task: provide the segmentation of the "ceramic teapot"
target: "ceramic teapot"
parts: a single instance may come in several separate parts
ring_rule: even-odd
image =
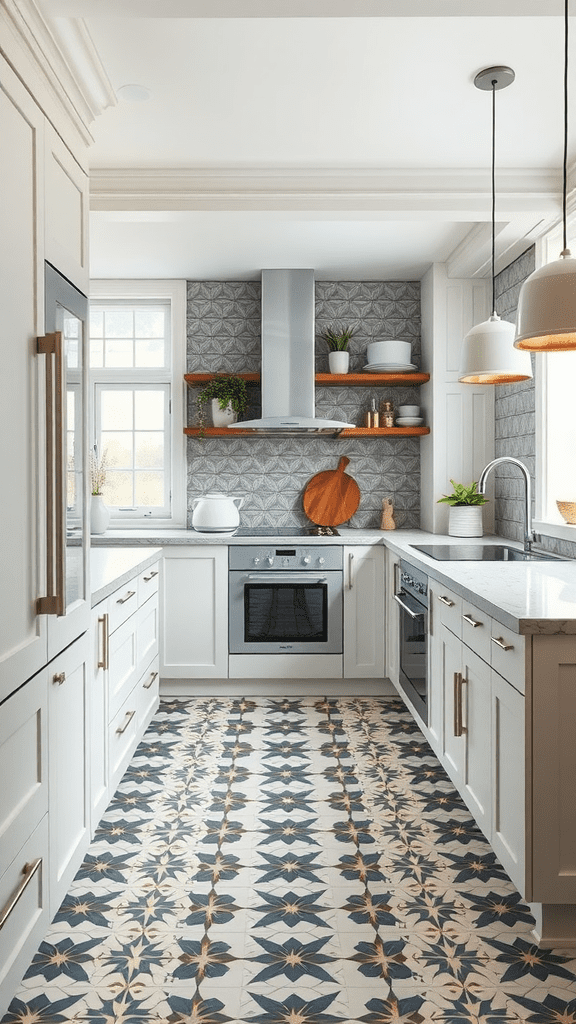
[[[240,524],[239,510],[243,503],[244,497],[235,497],[220,493],[209,493],[193,500],[192,505],[192,527],[201,532],[230,532],[236,529]]]

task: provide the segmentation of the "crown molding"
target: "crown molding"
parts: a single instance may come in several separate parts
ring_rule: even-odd
[[[563,13],[562,0],[468,0],[443,0],[435,4],[428,0],[363,0],[360,5],[357,0],[108,0],[114,4],[114,15],[124,17],[169,18],[262,18],[313,17],[344,18],[401,17],[405,18],[424,17],[488,17],[559,16]],[[56,13],[71,17],[80,16],[102,15],[102,0],[50,0]]]
[[[154,168],[93,168],[91,174],[91,209],[96,210],[362,210],[383,211],[398,219],[413,214],[444,217],[449,213],[456,219],[487,219],[490,215],[490,189],[485,170],[435,170],[305,169]],[[504,215],[533,212],[557,216],[561,184],[559,174],[536,170],[510,170],[499,173],[499,203]]]
[[[73,152],[77,152],[78,142],[88,147],[93,141],[89,126],[98,114],[115,99],[109,82],[85,27],[79,22],[70,25],[47,23],[34,0],[2,0],[0,7],[0,48],[47,117],[69,145]]]

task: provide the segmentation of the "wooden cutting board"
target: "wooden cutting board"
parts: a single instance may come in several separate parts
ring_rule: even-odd
[[[337,526],[351,518],[357,509],[360,502],[360,492],[356,481],[344,471],[350,460],[345,456],[341,456],[337,469],[324,471],[315,475],[306,485],[303,498],[303,505],[305,513],[312,522],[320,526]]]

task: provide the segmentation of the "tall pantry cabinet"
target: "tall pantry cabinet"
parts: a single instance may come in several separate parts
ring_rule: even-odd
[[[66,887],[78,867],[89,832],[84,741],[88,650],[86,631],[90,621],[86,511],[77,531],[81,544],[67,548],[66,515],[71,502],[65,488],[71,453],[64,445],[63,474],[59,510],[57,488],[47,477],[49,425],[46,396],[58,391],[46,372],[47,356],[38,353],[38,338],[46,336],[44,280],[46,260],[84,296],[88,290],[87,235],[88,196],[87,151],[79,130],[68,121],[66,103],[57,82],[51,82],[51,69],[19,22],[27,0],[19,5],[0,3],[0,309],[0,347],[2,371],[0,377],[0,475],[3,497],[0,518],[0,869],[0,1018],[4,1013]],[[52,592],[49,566],[56,564],[54,524],[60,515],[61,563],[67,598],[59,614],[48,614],[48,606],[37,601]],[[82,471],[85,456],[82,423],[76,441],[74,486],[79,497],[88,493]],[[87,389],[80,369],[75,385],[78,396]],[[65,386],[61,401],[65,417],[71,401]],[[58,439],[54,433],[52,457],[58,458]],[[25,24],[38,29],[37,17]]]

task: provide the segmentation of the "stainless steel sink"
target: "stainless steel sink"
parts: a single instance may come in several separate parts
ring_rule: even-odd
[[[417,550],[426,554],[435,559],[445,561],[509,561],[518,562],[541,561],[561,561],[568,560],[547,552],[539,551],[526,552],[505,544],[461,544],[410,545]]]

